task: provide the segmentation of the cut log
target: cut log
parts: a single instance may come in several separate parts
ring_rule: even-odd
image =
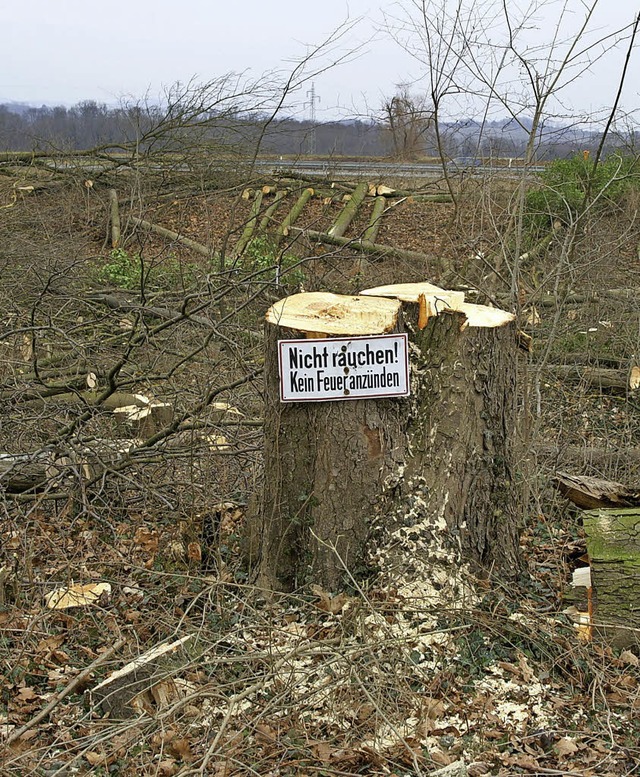
[[[55,458],[50,454],[43,454],[36,456],[29,454],[18,454],[0,453],[0,490],[9,493],[19,493],[40,487],[46,483],[48,479],[56,474],[51,469]]]
[[[356,251],[379,256],[394,256],[412,262],[420,263],[422,268],[426,268],[435,273],[446,269],[445,263],[442,258],[407,249],[403,249],[392,246],[373,243],[341,237],[337,237],[311,230],[305,230],[293,227],[290,231],[291,234],[303,236],[312,241],[340,247],[345,247]]]
[[[640,643],[640,508],[601,510],[584,513],[583,519],[584,527],[587,538],[587,547],[591,568],[591,577],[594,594],[594,630],[616,646],[623,647]]]
[[[634,489],[613,481],[582,475],[573,475],[559,471],[553,480],[555,486],[571,502],[583,510],[590,510],[600,508],[623,508],[640,506],[640,489]]]
[[[109,190],[110,213],[111,235],[111,245],[114,250],[120,246],[121,233],[121,227],[117,192],[114,188]]]
[[[334,237],[342,237],[355,217],[359,208],[363,201],[367,193],[367,184],[364,182],[358,185],[333,225],[328,231],[329,236]]]
[[[177,242],[189,248],[195,252],[210,259],[214,256],[214,251],[199,243],[178,233],[142,219],[132,216],[131,220],[134,225],[146,230],[150,231],[164,238],[173,242]]]
[[[259,189],[256,191],[248,219],[242,234],[235,246],[232,253],[232,260],[237,259],[243,252],[250,241],[254,233],[259,213],[261,208],[263,196],[263,191]]]
[[[249,550],[260,586],[269,589],[292,590],[314,581],[327,590],[338,590],[348,570],[352,574],[362,567],[371,536],[400,530],[427,538],[445,534],[477,571],[510,577],[519,570],[518,531],[522,509],[517,488],[514,444],[517,409],[515,393],[517,352],[516,329],[510,313],[496,326],[496,313],[490,309],[490,326],[468,326],[465,312],[448,309],[436,310],[421,330],[418,325],[421,304],[402,302],[408,291],[403,284],[395,294],[390,286],[387,297],[302,294],[280,301],[267,312],[265,368],[265,478],[261,499],[251,507],[248,518]],[[280,403],[279,341],[317,336],[319,332],[336,336],[378,335],[407,331],[411,358],[411,397]],[[331,340],[315,340],[319,355]]]
[[[363,237],[363,242],[374,243],[381,225],[381,220],[387,206],[385,198],[379,195],[375,200],[368,226],[365,231]]]
[[[293,225],[297,220],[301,214],[306,204],[313,195],[315,191],[311,188],[306,188],[300,195],[298,199],[284,219],[279,228],[276,234],[275,239],[276,244],[280,243],[284,236],[288,235]]]
[[[151,437],[171,423],[173,419],[174,413],[172,405],[168,403],[155,400],[147,400],[147,403],[140,406],[135,404],[116,407],[113,411],[119,422],[129,431],[133,433],[128,435],[145,440]]]
[[[266,210],[258,226],[258,233],[264,233],[267,229],[271,222],[274,214],[287,194],[288,193],[284,190],[277,191],[273,202]]]
[[[628,371],[573,365],[548,365],[544,371],[568,382],[580,384],[589,387],[612,392],[626,394],[636,391],[640,388],[640,369],[633,367]]]

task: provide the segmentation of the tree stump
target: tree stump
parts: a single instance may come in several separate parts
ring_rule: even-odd
[[[263,494],[248,513],[249,549],[259,584],[267,589],[295,590],[312,581],[331,591],[341,588],[347,572],[357,575],[363,570],[371,544],[381,533],[399,525],[410,528],[427,518],[456,544],[476,570],[512,577],[519,568],[518,541],[521,507],[515,481],[515,458],[517,335],[513,315],[498,310],[464,303],[462,293],[443,290],[425,283],[383,287],[352,297],[324,294],[298,294],[276,303],[267,313],[265,368],[265,464]],[[296,338],[378,335],[404,331],[409,337],[411,393],[409,397],[281,403],[278,341]]]
[[[624,509],[603,509],[586,512],[583,517],[591,574],[591,582],[594,593],[594,629],[607,641],[619,647],[624,647],[640,643],[640,507]]]

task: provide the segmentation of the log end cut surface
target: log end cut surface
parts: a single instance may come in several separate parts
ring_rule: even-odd
[[[370,335],[387,333],[396,329],[401,302],[397,300],[378,297],[356,296],[345,296],[322,292],[311,292],[293,295],[277,302],[267,311],[266,318],[267,322],[279,326],[300,331],[336,335]]]
[[[464,292],[446,290],[427,282],[407,283],[380,286],[362,291],[361,295],[394,298],[403,302],[418,303],[421,295],[436,302],[440,301],[448,309],[458,310],[464,302]]]
[[[419,303],[420,297],[424,296],[426,301],[430,303],[431,314],[441,312],[443,307],[447,309],[463,312],[467,319],[467,323],[470,327],[493,328],[505,325],[515,320],[515,315],[506,311],[496,308],[464,302],[464,293],[460,292],[442,289],[427,282],[396,284],[368,289],[362,292],[362,295],[394,298],[402,302]]]

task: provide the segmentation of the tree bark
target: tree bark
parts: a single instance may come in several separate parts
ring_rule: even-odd
[[[374,244],[381,224],[382,217],[386,208],[386,200],[384,196],[377,196],[375,200],[368,226],[363,235],[363,242]]]
[[[328,234],[332,237],[342,237],[355,217],[360,206],[366,196],[368,187],[367,183],[361,182],[356,188],[351,196],[351,198],[345,205],[332,227],[328,230]]]
[[[118,248],[120,244],[121,234],[121,227],[117,191],[114,189],[110,189],[109,192],[110,212],[111,234],[111,241],[112,249]]]
[[[276,304],[267,314],[265,368],[265,481],[261,500],[249,512],[249,548],[260,586],[269,589],[293,590],[313,581],[332,591],[342,586],[346,573],[358,574],[366,565],[367,546],[375,535],[403,525],[407,530],[444,532],[476,570],[511,577],[519,570],[518,538],[522,509],[515,477],[516,377],[517,346],[514,316],[490,314],[490,324],[471,326],[465,312],[442,308],[425,320],[421,308],[437,309],[434,297],[428,286],[419,305],[407,301],[383,322],[355,331],[356,316],[341,318],[341,309],[355,311],[363,298],[345,297],[323,307],[309,299],[310,320],[283,315],[293,297]],[[280,403],[278,340],[340,333],[339,324],[343,325],[342,335],[407,331],[410,343],[412,396],[406,398]],[[402,301],[369,296],[376,304]],[[479,310],[470,313],[479,325]],[[440,289],[440,300],[448,293]]]
[[[131,219],[134,225],[141,227],[141,228],[152,232],[171,241],[178,242],[197,253],[210,259],[214,257],[214,252],[205,246],[178,233],[142,219],[132,216]]]
[[[635,370],[621,371],[587,366],[561,365],[549,365],[545,368],[546,372],[568,382],[581,384],[599,389],[606,389],[615,393],[627,394],[640,388],[640,377]]]
[[[314,242],[318,242],[330,245],[349,248],[355,251],[382,256],[394,256],[408,261],[419,262],[422,268],[426,268],[433,273],[446,269],[443,260],[439,257],[411,250],[399,248],[392,246],[374,243],[342,237],[336,237],[328,234],[306,229],[301,229],[293,227],[289,233],[303,236]]]
[[[594,628],[608,641],[620,647],[640,643],[640,508],[601,510],[585,513],[583,517],[590,563],[592,584],[595,596]]]
[[[284,236],[288,234],[292,226],[301,214],[304,207],[308,201],[314,194],[314,190],[311,188],[306,188],[301,194],[298,199],[289,212],[285,217],[278,230],[275,237],[276,244],[280,243]]]

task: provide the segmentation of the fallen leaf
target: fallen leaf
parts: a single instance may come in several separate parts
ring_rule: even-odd
[[[88,751],[84,753],[84,757],[92,767],[106,763],[107,756],[96,751]]]
[[[19,700],[24,702],[34,700],[40,697],[36,694],[32,688],[24,686],[19,689],[18,694]]]
[[[111,584],[106,583],[95,583],[82,585],[78,584],[72,584],[72,586],[56,589],[45,595],[46,606],[50,609],[65,609],[73,607],[85,606],[93,604],[97,602],[103,594],[107,595],[111,593]]]
[[[628,650],[624,650],[620,655],[620,660],[629,665],[636,667],[640,667],[640,659],[632,652]]]
[[[568,737],[564,737],[556,742],[553,749],[560,757],[566,757],[575,754],[579,750],[578,746],[574,740]]]

